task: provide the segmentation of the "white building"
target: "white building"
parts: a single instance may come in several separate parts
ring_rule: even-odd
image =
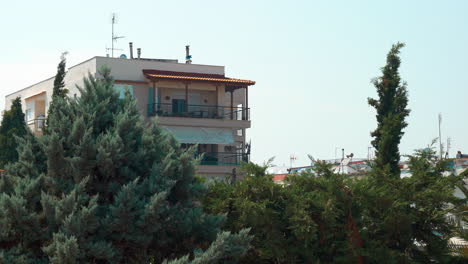
[[[96,79],[102,78],[98,72],[103,66],[109,67],[115,80],[115,88],[123,95],[124,89],[128,88],[135,98],[143,116],[148,120],[158,116],[160,124],[169,131],[185,146],[198,144],[198,153],[206,153],[197,170],[200,175],[213,176],[229,176],[242,160],[247,161],[249,156],[246,144],[246,130],[251,127],[250,114],[248,102],[248,87],[255,84],[254,81],[229,78],[225,76],[225,66],[219,66],[179,63],[175,60],[145,59],[130,59],[103,57],[96,56],[69,68],[65,78],[65,86],[69,91],[69,97],[81,96],[76,86],[83,86],[83,78],[89,74]],[[10,109],[12,100],[17,97],[21,98],[28,125],[34,133],[41,136],[41,129],[51,101],[54,77],[32,85],[6,96],[5,109]]]

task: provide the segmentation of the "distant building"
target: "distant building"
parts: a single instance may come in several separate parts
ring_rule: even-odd
[[[69,91],[69,97],[80,97],[79,91],[75,86],[83,86],[83,78],[90,74],[94,78],[98,79],[103,77],[97,72],[104,66],[109,67],[115,80],[115,88],[123,98],[126,88],[134,96],[143,116],[147,121],[158,115],[160,124],[171,133],[186,147],[198,144],[198,153],[206,153],[197,171],[200,175],[213,176],[228,176],[232,174],[233,168],[237,167],[241,161],[249,161],[249,148],[246,144],[246,130],[251,127],[250,110],[248,103],[248,87],[254,85],[254,81],[231,78],[225,77],[225,66],[198,65],[189,63],[179,63],[175,60],[147,59],[133,59],[102,57],[97,56],[69,68],[65,78],[65,86]],[[52,97],[53,83],[53,77],[5,96],[5,104],[6,110],[10,109],[12,100],[17,97],[21,97],[27,124],[36,135],[41,135],[44,122]]]

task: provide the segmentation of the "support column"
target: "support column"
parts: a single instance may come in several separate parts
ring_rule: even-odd
[[[249,120],[249,114],[250,110],[249,112],[248,96],[248,86],[246,86],[245,89],[245,101],[246,105],[245,106],[246,110],[245,108],[246,112],[246,119],[244,120]]]
[[[233,95],[234,89],[231,88],[230,92],[231,94],[231,98],[230,102],[231,100],[230,109],[231,107],[230,116],[231,120],[233,120],[233,113],[234,115],[233,110]]]
[[[185,112],[188,112],[188,82],[185,82]]]
[[[219,107],[219,85],[217,84],[215,84],[216,90],[216,102],[214,114],[217,116],[221,115],[220,114]]]
[[[154,115],[156,114],[156,101],[154,100],[156,88],[155,89],[156,83],[157,82],[153,80],[152,83],[153,96],[152,101],[152,105],[150,106],[151,114]]]

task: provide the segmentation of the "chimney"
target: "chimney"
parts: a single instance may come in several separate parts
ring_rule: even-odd
[[[137,58],[140,59],[141,57],[141,48],[137,48]]]
[[[129,42],[130,57],[130,59],[133,59],[133,43],[131,42]]]
[[[190,46],[188,45],[186,45],[186,64],[191,64],[192,62],[191,58],[193,57],[190,55]]]

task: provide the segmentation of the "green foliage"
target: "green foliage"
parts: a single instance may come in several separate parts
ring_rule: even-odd
[[[193,260],[190,260],[188,255],[178,259],[168,262],[164,260],[163,264],[212,264],[221,263],[225,264],[232,263],[236,263],[240,256],[245,255],[250,246],[249,243],[252,237],[248,235],[249,229],[243,229],[237,234],[232,234],[229,232],[223,232],[219,234],[214,242],[210,246],[206,251],[196,251],[194,255],[195,255]]]
[[[402,82],[398,72],[401,61],[399,56],[400,49],[404,47],[403,43],[394,44],[387,56],[387,63],[382,69],[382,76],[375,79],[373,83],[377,90],[378,99],[368,99],[368,103],[376,109],[377,113],[376,117],[378,125],[375,131],[370,134],[375,139],[371,142],[376,151],[376,157],[375,162],[377,167],[388,170],[394,177],[399,177],[400,171],[398,164],[400,157],[398,146],[403,135],[403,130],[407,125],[405,119],[409,114],[410,110],[407,107],[408,101],[406,83]]]
[[[379,175],[383,170],[375,170],[369,175],[360,180],[332,172],[330,165],[318,162],[312,174],[289,175],[284,186],[274,184],[270,177],[262,167],[254,164],[244,167],[250,170],[245,180],[231,184],[219,181],[210,187],[210,191],[202,202],[209,213],[226,214],[228,229],[234,232],[250,226],[254,238],[248,255],[242,259],[242,263],[427,263],[434,261],[441,263],[449,263],[454,260],[451,256],[447,241],[453,234],[454,227],[447,216],[455,211],[457,206],[464,202],[453,195],[455,185],[461,180],[461,176],[443,175],[448,169],[444,162],[435,163],[433,152],[417,151],[415,155],[409,157],[412,177],[398,179],[389,175]]]
[[[65,86],[64,80],[66,73],[66,68],[65,70],[66,64],[66,58],[67,52],[63,52],[61,56],[60,61],[57,67],[57,72],[54,81],[53,93],[52,96],[53,98],[58,97],[64,98],[67,96],[68,90],[69,89],[64,88]]]
[[[113,82],[108,68],[100,72],[104,79],[96,81],[91,75],[85,80],[78,99],[54,97],[55,110],[49,114],[47,134],[40,137],[28,135],[20,140],[18,150],[20,160],[8,166],[6,175],[0,178],[0,262],[13,263],[150,263],[161,263],[166,259],[174,259],[190,254],[186,259],[202,257],[194,253],[206,249],[205,253],[212,257],[211,263],[228,259],[233,261],[248,248],[249,237],[245,230],[237,234],[221,233],[215,241],[225,218],[204,213],[200,205],[199,198],[205,191],[204,186],[194,178],[195,161],[191,150],[183,150],[173,137],[161,129],[155,121],[147,125],[129,93],[121,100],[113,88]],[[217,242],[210,247],[212,241]]]
[[[224,212],[227,216],[227,227],[233,232],[250,227],[254,238],[252,243],[253,247],[246,257],[242,259],[242,263],[310,263],[314,262],[327,263],[349,263],[349,259],[354,257],[349,241],[347,229],[349,215],[353,209],[349,205],[350,196],[342,191],[347,189],[348,180],[342,175],[332,173],[328,165],[319,163],[319,173],[324,177],[313,177],[307,174],[290,177],[287,185],[283,186],[274,183],[271,176],[265,173],[266,167],[252,164],[244,165],[247,175],[245,179],[232,185],[226,182],[218,182],[211,186],[210,191],[205,197],[204,206],[209,212],[218,214]]]
[[[421,263],[425,263],[435,260],[442,262],[449,256],[449,250],[447,246],[447,241],[453,234],[453,226],[447,217],[461,201],[453,195],[456,184],[461,178],[453,175],[446,176],[442,174],[448,170],[444,161],[435,163],[435,152],[426,150],[417,151],[415,155],[409,157],[409,162],[411,177],[399,179],[394,178],[389,175],[378,175],[383,171],[375,170],[364,180],[358,182],[355,189],[355,194],[361,197],[362,206],[365,210],[362,215],[362,223],[366,228],[362,235],[365,245],[369,250],[365,253],[372,262],[378,262],[392,260],[396,263],[409,260]]]
[[[57,71],[56,75],[54,79],[54,83],[52,95],[52,101],[49,106],[47,115],[48,117],[55,111],[59,104],[59,100],[67,100],[68,89],[65,88],[65,81],[64,81],[66,74],[66,58],[67,52],[63,52],[60,58],[60,61],[57,67]],[[43,129],[45,135],[49,132],[47,128],[49,125],[49,118],[46,121],[46,125]]]
[[[0,127],[0,168],[4,168],[7,163],[14,162],[18,160],[18,154],[16,148],[17,144],[16,137],[21,137],[25,135],[27,131],[25,120],[25,116],[22,110],[21,100],[18,96],[17,98],[13,100],[10,110],[5,111]]]

